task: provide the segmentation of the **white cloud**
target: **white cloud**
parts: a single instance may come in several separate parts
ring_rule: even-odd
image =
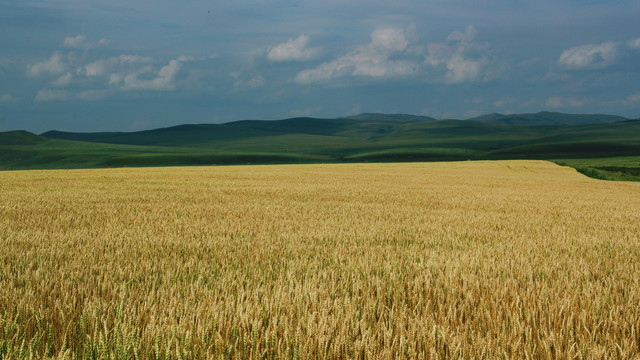
[[[331,79],[349,76],[361,76],[374,78],[404,76],[409,75],[416,72],[418,64],[409,60],[393,60],[392,56],[401,55],[408,45],[402,29],[377,29],[372,34],[370,43],[358,47],[353,51],[332,61],[323,63],[315,68],[302,71],[296,75],[295,81],[299,83],[310,83],[327,81]]]
[[[57,87],[65,87],[69,85],[71,83],[72,79],[72,74],[68,71],[66,74],[60,77],[52,82],[51,85]]]
[[[113,57],[105,59],[98,60],[88,64],[78,69],[77,73],[92,77],[105,75],[107,71],[115,67],[122,67],[129,64],[149,63],[153,61],[153,58],[134,55],[128,55],[124,54],[117,57]]]
[[[126,75],[122,80],[122,89],[127,91],[136,90],[166,91],[175,89],[174,79],[182,65],[180,61],[175,59],[170,61],[167,65],[163,67],[156,73],[149,67],[144,68],[143,70]],[[143,78],[150,75],[155,77],[149,79]]]
[[[183,62],[191,61],[195,58],[188,56],[181,56],[176,59],[171,60],[163,66],[154,66],[155,62],[154,58],[136,55],[124,54],[118,56],[94,60],[88,63],[85,59],[90,55],[85,51],[82,57],[73,52],[55,51],[50,58],[40,62],[28,65],[26,69],[26,75],[30,77],[47,77],[49,83],[36,94],[35,101],[58,101],[74,99],[85,100],[100,100],[114,95],[119,91],[164,91],[176,89],[176,77],[182,66]],[[82,35],[66,38],[65,46],[78,46],[87,49],[88,44]],[[108,42],[102,39],[99,43]]]
[[[309,48],[308,45],[310,38],[306,35],[300,35],[295,39],[291,39],[274,47],[271,48],[267,54],[267,58],[272,61],[299,61],[308,60],[314,58],[319,52],[319,48]]]
[[[62,101],[70,99],[70,93],[65,90],[61,90],[42,88],[37,94],[34,100],[38,102],[51,101]]]
[[[66,47],[76,48],[81,46],[84,42],[86,40],[86,36],[82,35],[78,35],[74,36],[66,37],[63,42],[63,46]]]
[[[409,44],[405,37],[404,32],[400,29],[388,28],[390,29],[377,29],[373,32],[371,36],[372,40],[371,44],[377,48],[381,51],[398,52],[404,50]]]
[[[86,36],[82,35],[78,35],[74,36],[70,36],[65,38],[63,42],[63,47],[72,48],[93,48],[103,46],[109,43],[110,41],[106,39],[102,39],[96,42],[86,42]]]
[[[460,54],[454,54],[446,63],[447,71],[446,75],[447,82],[453,84],[477,80],[480,76],[484,67],[489,63],[488,58],[484,57],[477,59],[466,58]]]
[[[626,45],[629,49],[636,50],[640,50],[640,38],[635,38],[637,39],[634,39],[627,41]]]
[[[38,77],[44,75],[56,75],[61,73],[65,71],[67,67],[64,61],[64,57],[62,53],[56,50],[49,59],[44,61],[33,64],[27,66],[27,75],[33,77]]]
[[[490,76],[487,66],[492,63],[492,59],[487,55],[482,53],[483,47],[474,42],[477,32],[473,26],[469,26],[463,31],[454,31],[448,35],[445,43],[431,43],[425,46],[411,46],[403,31],[399,29],[378,29],[371,34],[371,43],[358,47],[353,51],[333,61],[321,64],[315,68],[300,72],[295,79],[298,83],[309,83],[327,81],[331,79],[349,76],[360,76],[377,78],[413,75],[426,71],[425,66],[431,70],[431,80],[451,84],[483,80]],[[414,60],[413,56],[422,56],[427,52],[422,63]]]
[[[560,64],[569,69],[579,69],[602,68],[606,67],[614,63],[617,57],[618,44],[611,42],[606,42],[604,43],[595,45],[591,44],[577,46],[563,51],[558,61]]]
[[[444,76],[444,83],[453,84],[481,80],[486,72],[486,68],[491,62],[487,55],[478,55],[472,56],[471,54],[478,51],[477,47],[473,42],[477,34],[477,32],[473,26],[468,26],[464,32],[456,31],[452,32],[447,38],[447,43],[432,43],[427,45],[428,54],[425,58],[425,63],[430,66],[437,69],[441,68],[445,71]]]
[[[78,72],[83,71],[85,75],[90,76],[100,76],[104,74],[106,70],[107,64],[108,63],[104,60],[99,60],[86,65],[81,69],[78,70]]]
[[[182,65],[177,59],[172,60],[166,65],[157,70],[147,63],[153,59],[132,55],[122,55],[120,56],[96,61],[80,68],[76,72],[76,77],[87,76],[80,83],[98,77],[99,81],[104,81],[104,88],[97,88],[81,90],[74,92],[49,87],[41,89],[35,97],[35,101],[60,101],[72,99],[77,99],[89,101],[100,100],[113,95],[119,90],[128,91],[165,91],[175,89],[175,78]],[[69,85],[75,77],[72,73],[68,72],[49,84],[54,87],[63,87]],[[132,68],[121,69],[130,65],[135,66]],[[109,73],[110,69],[117,72]]]
[[[257,75],[248,80],[236,80],[234,83],[234,89],[237,90],[254,89],[263,87],[265,83],[264,79],[261,75]]]

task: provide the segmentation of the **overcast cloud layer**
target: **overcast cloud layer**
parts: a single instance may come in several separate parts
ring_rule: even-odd
[[[252,1],[217,2],[198,0],[149,2],[113,0],[0,1],[0,131],[24,129],[38,133],[52,129],[75,131],[129,131],[188,123],[205,123],[249,119],[277,119],[298,116],[335,117],[370,112],[422,114],[439,118],[466,118],[490,112],[515,113],[546,110],[576,113],[606,113],[640,118],[640,4],[637,0],[605,1],[535,1],[407,0],[394,2],[357,0],[343,1]]]

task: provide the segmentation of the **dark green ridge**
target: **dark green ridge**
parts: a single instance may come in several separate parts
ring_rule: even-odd
[[[523,125],[538,126],[549,125],[553,126],[558,125],[575,125],[600,124],[617,122],[627,120],[625,117],[600,114],[567,114],[543,111],[533,114],[521,114],[505,115],[496,113],[468,119],[481,122],[511,125]]]

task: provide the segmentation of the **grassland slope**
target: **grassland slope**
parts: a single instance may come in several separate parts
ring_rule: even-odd
[[[24,168],[184,165],[296,162],[411,161],[476,160],[487,159],[578,159],[640,156],[640,120],[628,120],[609,123],[578,125],[515,125],[489,119],[469,120],[438,120],[407,115],[364,114],[357,117],[334,119],[300,118],[271,121],[246,120],[221,124],[189,124],[157,129],[133,132],[83,133],[51,131],[38,136],[26,133],[5,133],[0,136],[0,167],[13,169]],[[576,120],[577,115],[550,113],[522,115],[561,120],[566,117],[575,122],[613,121],[616,117],[584,114],[585,119]],[[621,171],[611,171],[610,177]],[[632,175],[635,170],[630,169],[628,173]]]

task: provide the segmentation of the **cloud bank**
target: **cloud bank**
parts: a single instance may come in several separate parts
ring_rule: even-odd
[[[487,76],[489,66],[493,61],[484,48],[475,42],[477,32],[473,26],[469,26],[463,31],[454,31],[449,34],[445,42],[435,42],[424,45],[410,43],[402,29],[392,28],[377,29],[371,33],[371,43],[356,47],[356,49],[332,61],[322,63],[315,68],[304,70],[298,73],[294,80],[299,84],[326,83],[332,80],[350,77],[358,77],[374,79],[407,77],[412,76],[420,77],[430,82],[450,84],[456,84],[484,80]]]
[[[80,57],[71,52],[65,53],[59,50],[53,53],[49,59],[27,65],[26,70],[26,76],[34,78],[48,79],[48,84],[40,89],[34,97],[35,102],[63,101],[75,99],[89,101],[100,100],[121,92],[146,91],[170,91],[176,89],[176,78],[184,62],[192,61],[193,57],[183,56],[169,60],[168,64],[158,67],[153,65],[158,63],[153,57],[131,54],[126,54],[93,60],[88,63],[86,59],[90,54]],[[63,47],[78,47],[87,45],[85,36],[80,35],[64,38]]]

